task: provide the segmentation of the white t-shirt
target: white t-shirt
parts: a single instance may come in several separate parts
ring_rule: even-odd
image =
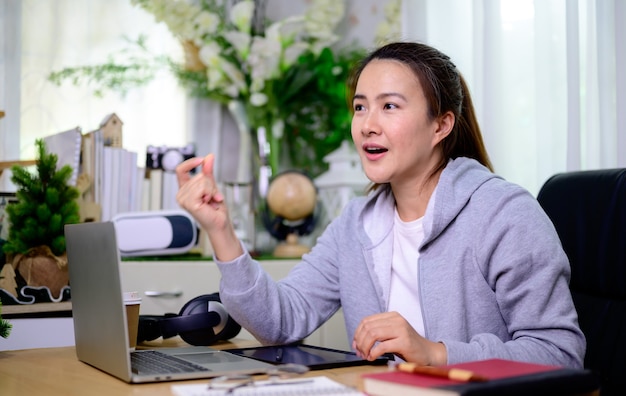
[[[391,276],[390,293],[388,311],[396,311],[404,317],[419,334],[424,335],[424,326],[420,302],[418,262],[419,254],[418,247],[424,238],[423,217],[413,221],[407,222],[402,221],[395,209],[394,222],[394,240]]]

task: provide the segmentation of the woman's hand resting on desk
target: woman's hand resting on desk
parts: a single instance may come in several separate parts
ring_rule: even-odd
[[[396,312],[386,312],[365,317],[355,331],[353,342],[353,348],[360,357],[370,360],[374,360],[386,353],[393,353],[406,361],[424,365],[443,365],[447,363],[447,354],[445,346],[441,343],[429,341],[416,332],[403,316]]]
[[[177,195],[177,202],[183,209],[187,210],[207,233],[216,256],[223,261],[230,261],[243,254],[243,250],[230,221],[227,208],[223,196],[219,190],[213,174],[214,155],[210,154],[203,158],[195,157],[187,160],[177,166],[176,171],[179,188]],[[201,171],[192,176],[191,171],[201,165]]]

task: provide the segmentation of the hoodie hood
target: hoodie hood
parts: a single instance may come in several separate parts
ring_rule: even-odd
[[[430,242],[439,236],[444,230],[459,214],[479,188],[488,181],[501,178],[473,159],[463,157],[450,160],[441,175],[434,194],[431,198],[424,219],[424,227],[425,237],[422,245]]]
[[[475,160],[463,157],[449,161],[440,176],[439,181],[430,199],[424,218],[424,227],[425,237],[422,245],[426,244],[437,238],[456,217],[467,204],[477,189],[490,180],[501,178]],[[364,246],[371,248],[375,247],[383,241],[391,233],[393,225],[393,212],[395,207],[393,194],[390,188],[380,188],[366,198],[359,217],[359,222],[365,232],[361,240]]]

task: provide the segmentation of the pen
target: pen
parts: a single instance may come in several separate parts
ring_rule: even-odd
[[[410,373],[415,373],[428,375],[447,378],[453,380],[465,382],[481,382],[488,381],[488,378],[478,375],[471,371],[462,369],[450,368],[445,368],[429,366],[420,366],[413,363],[399,363],[396,367],[397,370]]]
[[[283,357],[283,350],[282,348],[278,348],[276,352],[276,356],[275,358],[277,362],[278,362],[282,361]]]

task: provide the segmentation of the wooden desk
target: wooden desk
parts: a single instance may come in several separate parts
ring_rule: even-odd
[[[74,347],[62,347],[8,351],[0,351],[0,395],[22,396],[41,395],[88,395],[92,396],[143,395],[172,395],[170,388],[173,383],[207,383],[209,380],[200,380],[130,385],[112,376],[79,361],[76,356]],[[360,374],[367,372],[384,371],[386,366],[360,366],[308,372],[307,376],[325,375],[334,380],[350,386],[358,386]],[[254,341],[234,339],[230,342],[224,342],[213,346],[218,349],[223,349],[259,345]],[[160,346],[181,346],[182,341],[174,339],[165,341],[159,340],[143,344],[138,348]]]

